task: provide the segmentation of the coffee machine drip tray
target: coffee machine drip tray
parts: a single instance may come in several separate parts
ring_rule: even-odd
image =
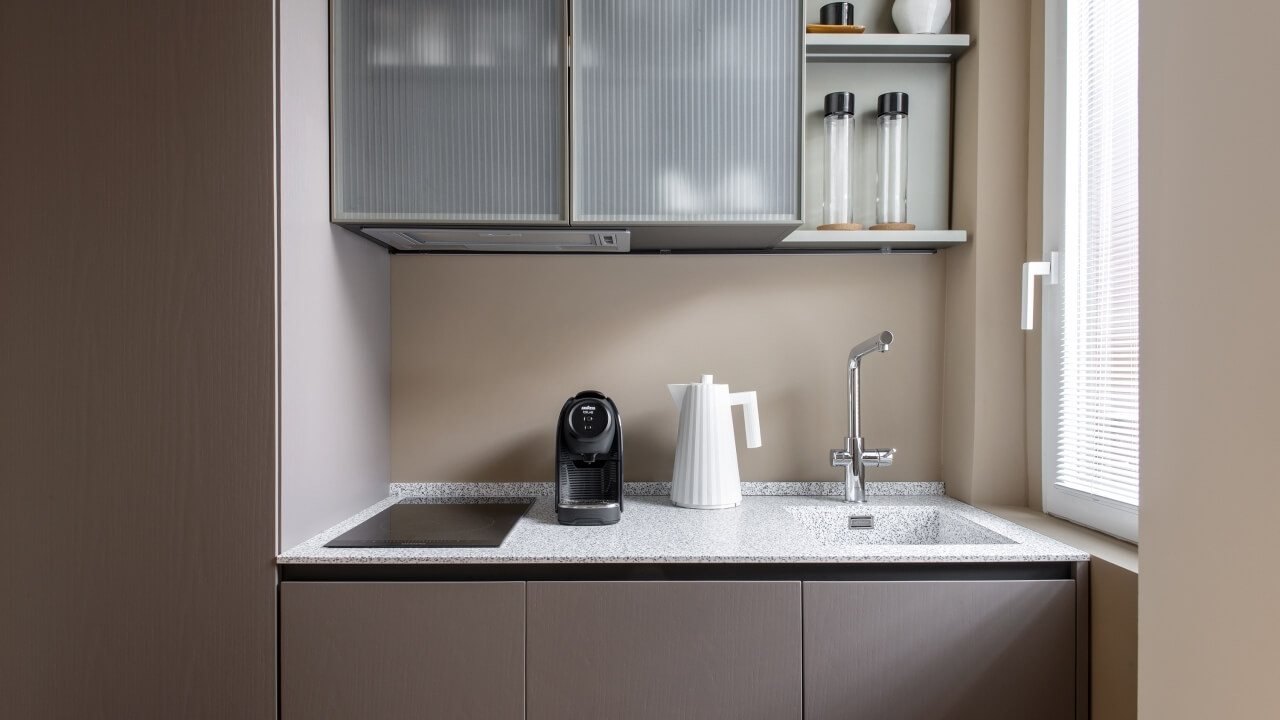
[[[536,498],[528,497],[494,497],[460,498],[407,497],[325,544],[334,548],[359,547],[367,548],[390,547],[450,548],[455,547],[499,547],[519,519],[529,510]]]

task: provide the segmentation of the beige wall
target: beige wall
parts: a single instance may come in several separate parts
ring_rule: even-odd
[[[1028,32],[1028,141],[1027,166],[1026,261],[1037,261],[1043,258],[1044,97],[1045,49],[1045,0],[1034,0],[1030,4]],[[1032,330],[1024,333],[1026,422],[1027,506],[1042,511],[1041,406],[1041,322],[1037,319]],[[1035,307],[1040,309],[1042,283],[1035,283]]]
[[[1136,571],[1107,561],[1095,555],[1090,562],[1090,636],[1091,720],[1134,720],[1137,712],[1138,636],[1138,592],[1139,576]]]
[[[279,533],[281,548],[291,547],[385,497],[389,475],[390,258],[383,249],[329,222],[329,136],[327,123],[315,121],[327,116],[329,104],[328,45],[328,3],[324,0],[281,0],[278,5],[279,119],[279,216],[280,470]]]
[[[392,482],[550,480],[556,418],[564,400],[581,389],[598,389],[614,397],[624,418],[628,481],[669,481],[678,417],[666,384],[695,381],[705,372],[734,389],[758,391],[764,447],[748,451],[743,447],[740,419],[737,425],[741,474],[745,481],[842,479],[829,464],[828,449],[839,446],[847,428],[845,359],[851,345],[885,328],[896,333],[890,352],[865,359],[862,408],[865,436],[872,445],[899,448],[895,467],[870,471],[870,479],[885,481],[939,481],[943,257],[935,256],[442,256],[399,256],[392,261]]]
[[[957,62],[952,226],[969,231],[969,244],[946,251],[946,311],[945,318],[942,467],[949,494],[968,502],[1022,505],[1026,503],[1024,340],[1018,321],[1021,264],[1025,259],[1027,147],[1028,43],[1029,4],[1023,0],[971,0],[957,6],[956,30],[972,34],[973,48]]]
[[[1280,695],[1274,679],[1280,664],[1280,581],[1275,554],[1280,545],[1280,495],[1275,448],[1280,389],[1277,373],[1280,244],[1275,207],[1280,150],[1275,131],[1280,99],[1276,92],[1275,33],[1280,24],[1280,4],[1265,2],[1204,3],[1187,0],[1143,0],[1141,36],[1141,176],[1142,478],[1139,643],[1139,715],[1145,720],[1198,717],[1280,718]]]

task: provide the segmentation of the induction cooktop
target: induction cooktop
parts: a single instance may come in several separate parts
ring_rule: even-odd
[[[343,548],[411,547],[432,548],[457,547],[499,547],[516,523],[531,507],[535,498],[525,497],[441,498],[407,497],[327,543],[324,547]]]

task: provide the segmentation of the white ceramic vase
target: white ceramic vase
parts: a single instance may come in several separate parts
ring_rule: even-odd
[[[899,32],[905,34],[939,34],[944,27],[951,10],[951,0],[895,0],[892,9],[892,17]]]

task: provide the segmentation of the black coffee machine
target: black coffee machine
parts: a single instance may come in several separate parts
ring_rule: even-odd
[[[620,520],[623,501],[623,440],[619,413],[613,401],[602,393],[595,391],[583,391],[568,399],[560,412],[556,436],[555,498],[557,518],[561,524],[578,526],[615,524]]]

